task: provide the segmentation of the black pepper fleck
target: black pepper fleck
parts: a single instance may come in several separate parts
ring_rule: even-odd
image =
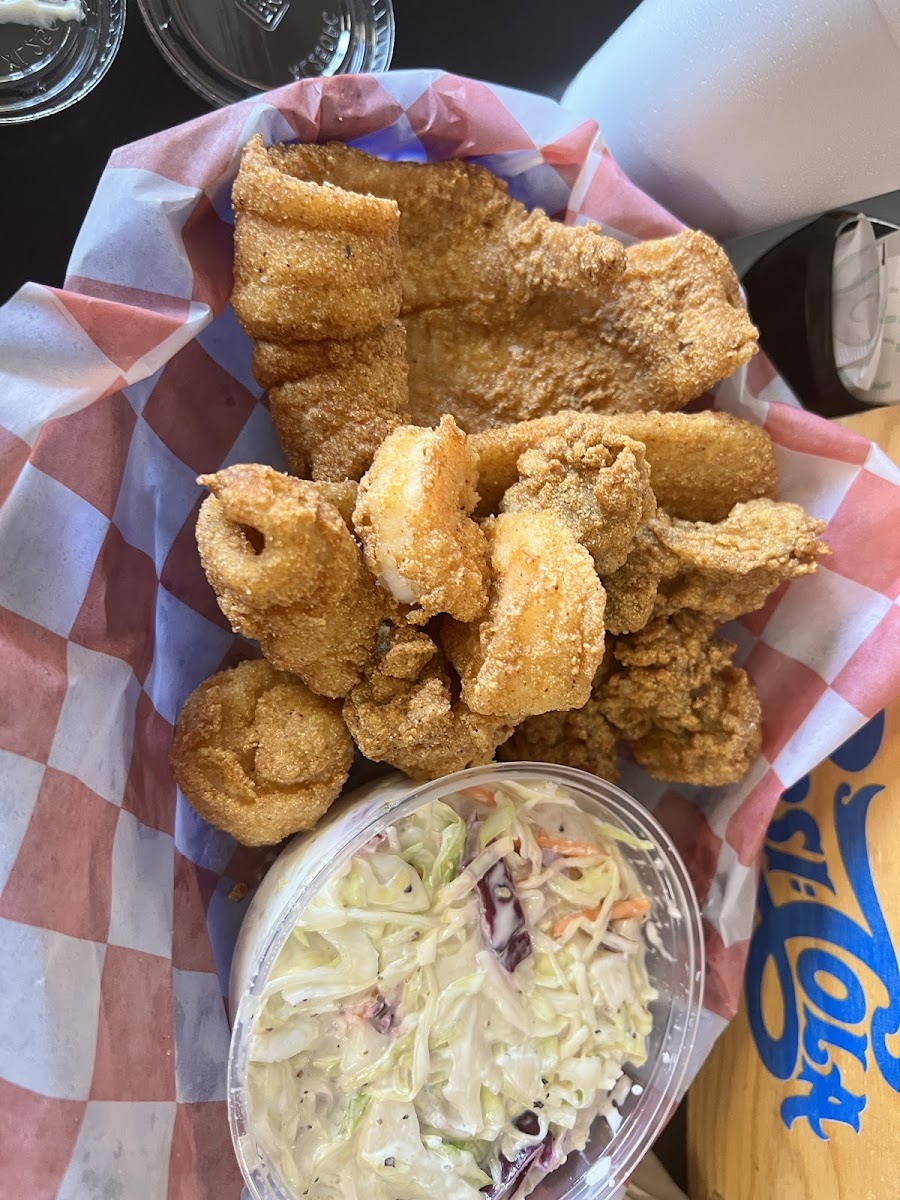
[[[350,245],[344,245],[344,255],[348,260],[351,256],[351,249]]]
[[[384,1159],[384,1165],[388,1167],[395,1167],[395,1160],[394,1156],[389,1156]]]
[[[402,1120],[407,1120],[408,1118],[408,1114],[403,1114],[402,1116]]]
[[[404,889],[404,894],[411,894],[413,889],[411,884],[408,884]]]
[[[543,1101],[537,1100],[533,1102],[533,1107],[539,1109],[544,1107]]]

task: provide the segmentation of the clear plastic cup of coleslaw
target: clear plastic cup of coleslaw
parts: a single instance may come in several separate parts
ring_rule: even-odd
[[[251,1200],[298,1200],[282,1179],[254,1129],[248,1082],[251,1039],[271,971],[300,914],[328,878],[375,837],[419,807],[465,788],[511,781],[522,785],[556,783],[589,813],[650,844],[648,849],[620,847],[653,907],[645,958],[648,977],[658,997],[650,1004],[653,1022],[643,1066],[627,1068],[617,1092],[615,1112],[595,1118],[585,1150],[574,1152],[529,1193],[536,1200],[600,1200],[614,1196],[661,1131],[680,1097],[700,1018],[704,983],[704,955],[700,911],[685,865],[662,826],[635,799],[608,782],[578,770],[542,763],[503,763],[472,769],[425,784],[415,784],[396,772],[343,797],[313,833],[295,837],[272,866],[251,903],[240,932],[231,968],[230,997],[233,1025],[228,1067],[229,1119],[234,1146]]]

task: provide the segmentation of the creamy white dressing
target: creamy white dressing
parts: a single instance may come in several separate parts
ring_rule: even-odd
[[[52,0],[0,0],[0,23],[15,23],[44,28],[48,28],[58,21],[66,22],[75,21],[81,22],[84,18],[84,11],[80,0],[61,0],[57,3]]]
[[[632,1088],[624,1067],[644,1062],[653,993],[647,978],[640,924],[632,918],[608,925],[611,904],[639,896],[637,881],[616,840],[623,835],[578,808],[563,790],[551,785],[492,788],[492,805],[460,794],[425,806],[398,823],[327,881],[296,925],[272,971],[253,1036],[249,1077],[250,1112],[255,1130],[288,1186],[305,1200],[433,1200],[435,1193],[456,1200],[483,1200],[495,1193],[523,1195],[572,1150],[584,1147],[593,1117],[603,1113],[614,1130],[621,1119],[616,1107]],[[598,850],[551,871],[561,856],[546,839],[589,841]]]

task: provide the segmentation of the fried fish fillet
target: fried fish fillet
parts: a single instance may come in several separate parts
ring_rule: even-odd
[[[282,474],[265,465],[235,465],[198,480],[213,493],[202,504],[195,533],[202,563],[222,610],[235,630],[258,640],[266,657],[277,667],[298,675],[312,690],[323,696],[344,697],[357,680],[371,653],[384,612],[384,600],[365,567],[359,547],[338,510],[319,494],[316,485]]]
[[[593,225],[567,227],[552,221],[540,209],[531,213],[509,196],[507,184],[479,165],[457,160],[439,163],[387,162],[339,143],[272,147],[269,153],[273,166],[305,184],[322,184],[396,203],[400,210],[399,237],[402,256],[402,314],[473,304],[489,320],[499,320],[503,309],[515,310],[535,294],[572,293],[594,297],[625,270],[625,254],[622,245]]]
[[[382,587],[389,591],[398,603],[409,606],[405,620],[422,625],[438,613],[447,613],[461,621],[475,620],[487,604],[489,570],[487,542],[481,527],[470,517],[478,498],[474,487],[476,461],[465,436],[450,416],[445,416],[435,430],[403,425],[385,438],[360,485],[354,516],[355,529],[362,542],[367,565]]]
[[[603,655],[605,596],[588,552],[577,541],[559,516],[551,511],[507,513],[484,522],[491,562],[492,580],[487,610],[480,620],[465,625],[445,619],[440,637],[449,659],[460,675],[463,700],[473,712],[519,719],[540,713],[581,707],[590,695],[591,685]]]
[[[406,332],[397,320],[401,301],[399,213],[395,202],[306,182],[285,174],[258,134],[246,145],[232,195],[235,212],[234,311],[254,344],[253,370],[261,385],[270,389],[270,410],[277,435],[293,472],[327,480],[361,477],[381,440],[407,417]]]
[[[205,680],[185,702],[176,724],[171,761],[176,780],[186,798],[206,821],[250,846],[274,844],[296,831],[312,829],[343,789],[353,758],[353,742],[342,718],[340,703],[314,694],[297,679],[262,660],[244,663]]]
[[[442,412],[452,411],[463,428],[472,433],[505,422],[533,419],[565,408],[608,413],[679,409],[750,359],[756,350],[757,333],[746,312],[736,278],[724,251],[702,232],[686,231],[672,237],[630,246],[626,271],[593,300],[563,294],[533,297],[517,309],[485,317],[480,306],[431,309],[402,316],[407,329],[411,415],[416,422],[432,424]]]
[[[505,718],[475,714],[455,693],[459,690],[445,658],[427,633],[408,626],[387,631],[361,682],[353,688],[343,707],[344,718],[361,752],[371,760],[388,762],[414,779],[433,779],[458,770],[492,761],[496,748],[512,733],[513,723]]]
[[[235,243],[233,308],[249,337],[278,342],[352,338],[389,324],[398,316],[401,302],[399,212],[395,202],[334,187],[324,188],[287,175],[257,134],[246,144],[232,192],[235,215]]]
[[[402,324],[395,322],[347,341],[331,340],[290,343],[257,342],[254,347],[254,372],[260,385],[269,387],[269,408],[276,434],[292,471],[299,475],[326,480],[359,479],[368,467],[379,445],[408,415],[406,340]]]
[[[396,201],[399,205],[403,284],[402,316],[407,328],[411,417],[416,424],[433,425],[449,411],[467,431],[539,416],[562,406],[597,412],[679,408],[748,360],[755,351],[756,334],[740,295],[738,281],[724,252],[705,234],[689,230],[672,237],[624,248],[593,225],[563,226],[509,198],[507,185],[477,165],[462,162],[428,163],[386,162],[337,143],[278,147],[269,152],[274,165],[295,178]]]
[[[518,459],[518,481],[505,492],[499,509],[503,512],[554,510],[593,557],[596,570],[602,576],[620,568],[628,557],[638,528],[656,514],[656,500],[650,484],[650,470],[642,444],[624,436],[589,428],[571,436],[559,435],[548,437]]]
[[[655,618],[641,632],[615,640],[613,654],[617,665],[599,690],[598,701],[602,714],[630,744],[637,762],[654,777],[668,781],[715,787],[736,782],[742,778],[761,747],[761,716],[757,694],[745,671],[732,665],[734,644],[713,639],[714,619],[685,610],[668,618]]]
[[[760,427],[725,413],[709,411],[694,414],[649,412],[601,416],[564,411],[543,418],[491,429],[471,436],[470,443],[479,457],[478,488],[481,498],[478,513],[484,515],[498,511],[502,495],[517,481],[519,457],[551,435],[572,439],[613,434],[626,436],[644,444],[646,460],[651,470],[651,484],[659,506],[672,516],[688,520],[718,521],[726,517],[737,502],[776,495],[777,478],[772,438]]]

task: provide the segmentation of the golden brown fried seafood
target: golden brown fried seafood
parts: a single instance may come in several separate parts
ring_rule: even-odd
[[[609,633],[620,634],[634,632],[643,628],[654,614],[660,582],[666,573],[676,570],[673,557],[662,545],[655,532],[669,521],[665,513],[660,512],[637,531],[631,548],[624,564],[615,571],[602,577],[607,595],[606,626]]]
[[[299,342],[288,345],[259,341],[254,348],[254,372],[258,381],[269,388],[269,408],[276,432],[292,471],[319,480],[359,479],[370,464],[378,446],[391,431],[408,418],[408,400],[405,331],[399,321],[348,341]]]
[[[616,640],[613,653],[618,665],[599,690],[598,702],[602,713],[631,745],[636,761],[657,779],[715,787],[742,779],[761,746],[760,702],[746,672],[731,665],[734,644],[713,639],[714,619],[683,610],[668,619],[656,617],[641,632]]]
[[[454,699],[455,686],[445,659],[427,633],[403,626],[385,631],[383,644],[367,669],[364,680],[353,689],[344,705],[344,718],[363,755],[375,761],[386,761],[415,779],[434,779],[457,770],[491,761],[498,745],[510,735],[514,724],[504,719],[473,714],[461,699]]]
[[[668,615],[685,608],[700,612],[721,623],[761,607],[780,583],[816,571],[816,557],[830,551],[818,538],[825,524],[807,515],[799,505],[760,498],[734,507],[729,517],[715,524],[674,520],[661,511],[640,529],[626,563],[613,574],[602,576],[607,592],[607,628],[616,634],[640,630],[653,615]]]
[[[650,473],[642,444],[621,435],[595,429],[549,437],[518,459],[518,481],[505,493],[500,506],[501,512],[539,511],[549,508],[557,514],[594,559],[595,568],[601,576],[616,571],[626,560],[639,527],[656,513],[656,502],[650,483]]]
[[[625,255],[621,244],[593,225],[570,227],[551,221],[540,209],[529,214],[521,203],[509,197],[507,184],[479,165],[458,161],[434,163],[386,162],[339,143],[272,147],[271,160],[282,171],[306,183],[324,184],[397,202],[400,213],[399,235],[402,254],[403,314],[470,304],[496,321],[535,295],[557,292],[591,296],[623,274]],[[440,411],[432,422],[417,419],[419,424],[437,424]]]
[[[617,779],[616,746],[619,735],[602,714],[598,701],[592,698],[580,709],[563,712],[553,712],[528,718],[517,727],[512,736],[500,749],[498,757],[507,761],[525,761],[548,762],[580,769],[612,782]]]
[[[653,531],[669,562],[661,581],[655,607],[662,615],[685,608],[695,610],[723,622],[762,607],[768,597],[782,582],[815,572],[817,556],[831,552],[818,536],[825,528],[824,522],[808,516],[798,504],[762,499],[736,505],[728,517],[717,524],[660,519]]]
[[[474,456],[451,416],[445,416],[436,430],[402,425],[384,440],[361,483],[354,515],[355,528],[363,544],[367,566],[398,603],[411,606],[405,619],[421,625],[437,613],[445,612],[463,621],[473,620],[486,608],[489,573],[487,544],[484,533],[470,515],[477,502]]]
[[[320,499],[334,506],[349,529],[353,531],[352,519],[358,493],[358,484],[355,480],[346,479],[341,481],[313,481],[313,486]]]
[[[353,743],[342,718],[339,702],[317,696],[295,678],[263,661],[246,662],[205,680],[186,701],[177,720],[171,758],[174,775],[184,795],[205,820],[250,846],[274,844],[296,831],[311,829],[339,795],[353,760]]]
[[[660,507],[673,516],[687,520],[721,521],[738,502],[776,495],[777,477],[772,441],[764,429],[725,413],[709,411],[695,414],[650,412],[601,416],[565,411],[533,421],[499,427],[472,435],[470,441],[478,456],[479,515],[496,512],[503,494],[517,481],[519,457],[549,436],[572,438],[618,434],[643,443],[651,474],[651,485]]]
[[[705,234],[686,230],[675,236],[628,247],[626,273],[593,297],[562,292],[536,295],[516,309],[484,311],[484,305],[436,308],[404,315],[410,370],[410,412],[417,423],[434,424],[442,412],[452,411],[463,428],[472,433],[505,422],[532,419],[558,410],[561,404],[579,411],[606,413],[678,409],[749,360],[755,352],[757,334],[740,296],[738,281],[723,251]]]
[[[399,211],[395,202],[334,187],[324,188],[292,177],[279,168],[278,155],[266,150],[259,134],[246,144],[232,194],[235,217],[235,245],[233,307],[248,336],[279,342],[352,338],[391,323],[399,314],[401,294],[400,280]]]
[[[259,641],[265,655],[277,667],[294,672],[320,696],[342,697],[352,688],[371,653],[384,609],[383,601],[363,563],[361,552],[337,509],[320,497],[315,486],[260,465],[237,465],[198,480],[212,492],[200,509],[196,533],[202,563],[222,610],[235,630]]]
[[[591,684],[603,655],[605,596],[589,555],[554,511],[507,513],[484,523],[493,571],[488,607],[481,620],[465,625],[445,620],[441,642],[462,680],[462,698],[474,712],[517,718],[583,706],[590,694]]]

